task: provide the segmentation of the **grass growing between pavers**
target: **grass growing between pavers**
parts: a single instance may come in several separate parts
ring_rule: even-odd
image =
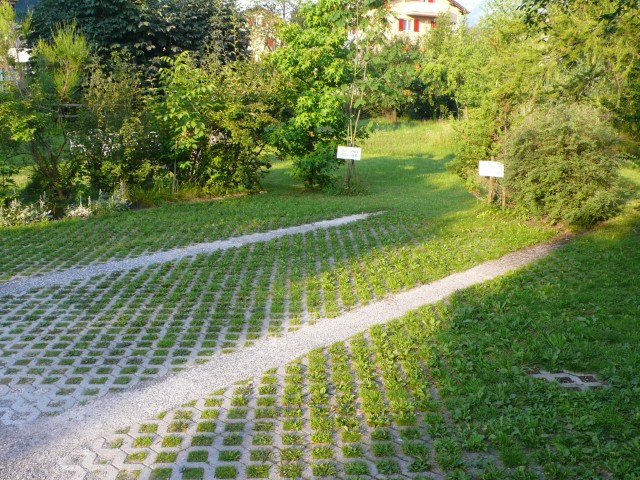
[[[65,268],[75,263],[66,257],[77,234],[88,240],[104,227],[116,236],[101,238],[98,244],[135,255],[140,242],[153,241],[166,248],[191,242],[362,211],[385,210],[384,214],[338,228],[306,233],[220,252],[74,282],[18,296],[6,295],[0,299],[0,385],[20,388],[40,412],[53,413],[69,407],[69,403],[88,400],[203,361],[220,351],[231,351],[266,336],[284,334],[318,318],[334,316],[387,295],[428,282],[550,237],[555,232],[548,228],[529,225],[481,206],[444,167],[452,148],[447,136],[447,124],[423,124],[375,134],[365,148],[371,155],[357,167],[372,192],[362,197],[337,197],[329,195],[301,193],[279,167],[268,178],[269,194],[204,204],[179,205],[113,217],[2,231],[8,242],[0,248],[11,249],[13,238],[25,247],[13,251],[12,261],[22,273],[30,271],[21,259],[29,258],[47,270],[47,265]],[[73,250],[81,258],[87,252],[80,246]],[[151,232],[139,231],[147,221]],[[65,240],[56,239],[58,228]],[[165,223],[175,214],[175,224]],[[47,254],[47,244],[56,248]]]
[[[640,214],[626,215],[570,243],[528,269],[454,295],[450,302],[422,309],[346,341],[312,351],[301,360],[167,414],[162,418],[105,438],[94,468],[99,471],[101,462],[110,462],[112,448],[149,460],[147,466],[121,465],[126,474],[167,472],[183,479],[195,466],[191,459],[207,457],[207,467],[231,478],[430,478],[434,475],[457,479],[636,478],[640,475],[640,399],[638,389],[640,374],[640,327],[637,320],[640,309],[640,285],[636,279],[640,258]],[[610,387],[582,392],[530,377],[537,369],[574,371],[596,375]],[[179,434],[169,433],[170,423],[187,418],[188,428]],[[202,419],[204,411],[216,410],[214,423]],[[229,413],[239,408],[245,409],[240,421]],[[153,445],[138,449],[147,442],[153,431]],[[165,438],[178,439],[165,446]]]

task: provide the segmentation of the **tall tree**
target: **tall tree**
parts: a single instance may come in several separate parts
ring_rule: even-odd
[[[107,60],[114,51],[127,51],[139,64],[146,64],[158,57],[172,55],[185,51],[204,53],[213,49],[220,54],[220,59],[232,59],[245,56],[248,43],[244,20],[231,0],[148,0],[144,1],[126,0],[79,0],[72,2],[64,0],[40,0],[33,13],[33,37],[49,39],[53,26],[69,23],[75,19],[77,26],[96,47],[97,53]]]

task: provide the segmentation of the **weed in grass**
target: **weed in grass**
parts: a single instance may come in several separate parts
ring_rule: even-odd
[[[233,433],[223,438],[223,445],[228,446],[236,446],[241,445],[243,440],[243,436],[237,433]]]
[[[150,436],[142,436],[137,438],[136,438],[133,443],[133,447],[136,448],[143,448],[148,447],[152,445],[154,440],[154,437]]]
[[[142,433],[156,433],[158,428],[158,424],[141,424],[139,428],[139,432]]]
[[[313,463],[311,466],[313,476],[322,477],[334,477],[337,473],[337,469],[335,464],[331,462],[323,462],[319,463]]]
[[[322,446],[324,447],[316,447],[312,448],[311,453],[312,458],[317,459],[328,459],[333,458],[333,450],[331,447],[327,446]]]
[[[216,426],[215,422],[211,421],[205,421],[203,422],[199,422],[196,429],[197,432],[214,432],[216,427]]]
[[[301,459],[303,455],[303,449],[294,447],[289,447],[281,450],[281,457],[283,461],[293,461]]]
[[[107,448],[116,449],[120,448],[123,444],[124,443],[124,439],[120,438],[116,439],[115,439],[105,445],[106,447]]]
[[[343,466],[344,470],[347,475],[369,475],[369,469],[368,465],[364,462],[346,462]]]
[[[225,425],[225,431],[228,432],[238,432],[243,431],[245,427],[245,423],[243,422],[226,422]]]
[[[256,431],[272,431],[274,426],[273,422],[265,421],[255,421],[253,429]]]
[[[178,447],[181,445],[182,441],[182,437],[173,435],[174,436],[168,436],[163,438],[162,443],[162,447]]]
[[[116,480],[135,480],[139,478],[142,471],[138,470],[120,470],[116,476]]]
[[[401,472],[400,467],[396,460],[381,460],[376,462],[376,467],[379,474],[387,475],[391,475],[396,474]]]
[[[252,441],[253,445],[271,445],[273,441],[272,436],[268,434],[255,434]]]
[[[280,464],[279,468],[280,476],[286,478],[296,478],[301,476],[303,469],[303,465],[299,463],[291,462],[285,462]]]
[[[148,454],[148,452],[144,451],[139,451],[141,452],[137,452],[129,453],[126,458],[125,462],[128,463],[138,463],[142,462],[147,458]]]
[[[361,445],[346,445],[341,448],[344,458],[355,458],[364,457],[364,451]]]
[[[190,467],[188,468],[183,468],[182,473],[182,480],[204,480],[204,468],[196,468]],[[236,478],[235,477],[217,477],[220,478]]]
[[[185,421],[175,421],[170,423],[167,430],[171,433],[178,432],[186,432],[189,426],[189,422]]]
[[[236,461],[240,460],[241,456],[241,451],[237,450],[221,450],[218,457],[219,461]]]
[[[301,430],[303,425],[302,420],[298,419],[285,419],[283,423],[283,429],[286,430]]]
[[[171,477],[174,471],[170,468],[156,468],[151,471],[149,479],[152,480],[170,480]]]
[[[300,444],[303,442],[303,438],[301,435],[292,433],[284,433],[282,436],[282,443],[285,445],[293,445]]]
[[[371,432],[371,439],[375,441],[387,441],[391,439],[391,437],[389,433],[386,429],[376,429]]]
[[[178,453],[176,452],[159,452],[156,458],[155,462],[158,463],[173,463],[176,461]]]
[[[194,437],[193,435],[191,442],[191,446],[211,446],[213,443],[214,438],[212,436],[204,435],[195,435]]]
[[[219,416],[219,411],[214,409],[206,409],[201,412],[201,418],[204,419],[217,419]]]
[[[266,449],[252,449],[250,452],[250,460],[258,462],[267,462],[271,460],[272,456],[271,451]]]
[[[372,443],[372,451],[375,457],[385,457],[394,455],[395,451],[392,443]]]
[[[333,440],[331,431],[314,431],[311,435],[311,442],[319,444],[332,443]]]

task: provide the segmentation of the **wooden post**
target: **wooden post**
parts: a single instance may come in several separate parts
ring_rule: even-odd
[[[505,210],[506,208],[506,197],[507,199],[506,190],[504,186],[503,185],[502,192],[502,209]]]
[[[489,177],[489,184],[488,199],[488,203],[491,204],[493,200],[494,194],[495,181],[495,177]]]

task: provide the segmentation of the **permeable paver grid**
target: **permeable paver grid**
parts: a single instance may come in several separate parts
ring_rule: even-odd
[[[42,414],[51,415],[111,393],[121,392],[136,385],[207,361],[220,352],[230,352],[267,336],[284,334],[323,317],[335,317],[346,311],[477,263],[480,259],[491,256],[490,245],[480,240],[458,244],[435,237],[426,238],[427,249],[401,224],[396,225],[379,216],[366,220],[360,215],[288,229],[248,237],[234,243],[238,248],[219,249],[192,257],[193,250],[182,250],[184,259],[146,265],[117,263],[100,266],[63,285],[51,285],[0,297],[0,422],[7,424],[22,424],[34,421]],[[417,245],[414,250],[395,248],[412,241]],[[87,277],[105,267],[110,273]],[[44,285],[59,278],[60,273],[48,278]],[[113,265],[128,269],[111,272]],[[164,252],[173,259],[176,252]]]
[[[552,247],[544,245],[522,252],[518,252],[347,313],[336,319],[327,319],[278,338],[260,340],[256,345],[182,372],[142,389],[135,389],[74,408],[56,417],[42,418],[19,429],[4,429],[0,442],[0,477],[9,479],[130,478],[240,478],[279,478],[298,475],[329,478],[352,477],[368,471],[375,478],[438,478],[441,472],[464,465],[466,471],[503,468],[490,452],[467,451],[461,447],[461,439],[439,399],[431,375],[443,370],[430,362],[429,309],[406,319],[418,319],[418,323],[393,324],[387,329],[378,326],[340,346],[342,342],[370,326],[380,324],[424,305],[441,299],[455,291],[508,272],[544,255]],[[245,377],[252,380],[227,387]],[[401,343],[414,338],[415,346]],[[298,354],[304,357],[287,366]],[[278,366],[274,371],[263,371],[271,365]],[[221,456],[221,450],[237,450]],[[398,344],[387,347],[387,340]],[[251,452],[262,449],[270,453]]]

